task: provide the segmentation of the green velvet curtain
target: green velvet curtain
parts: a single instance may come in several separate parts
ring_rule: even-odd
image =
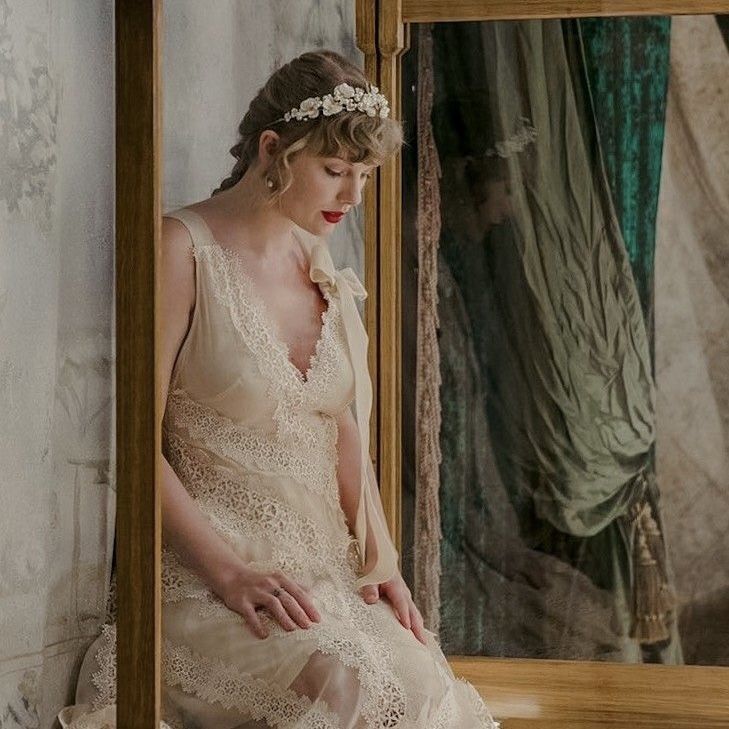
[[[452,374],[465,369],[442,349],[443,450],[446,454],[441,468],[442,556],[442,631],[448,653],[477,653],[495,642],[482,634],[488,621],[474,619],[497,610],[504,620],[509,608],[531,625],[522,647],[506,640],[500,654],[574,657],[575,647],[564,636],[608,595],[613,633],[595,638],[593,654],[579,656],[600,659],[681,661],[677,637],[644,653],[628,638],[631,535],[619,518],[636,497],[636,476],[650,476],[655,434],[651,350],[646,324],[652,320],[652,279],[654,235],[666,89],[669,26],[662,20],[606,20],[434,25],[436,86],[433,126],[444,167],[442,258],[469,319],[468,333],[478,370],[464,386]],[[501,488],[508,496],[524,548],[554,560],[544,565],[557,585],[560,562],[572,580],[553,613],[530,592],[533,609],[505,604],[498,594],[498,582],[486,593],[483,570],[502,574],[511,599],[519,599],[513,585],[540,579],[523,571],[515,576],[506,562],[520,551],[488,509]],[[486,438],[491,442],[499,484],[478,482],[484,471],[470,464],[467,473],[477,480],[464,484],[464,464],[490,460],[460,451]],[[467,406],[463,393],[480,392],[485,423],[464,417],[455,403]],[[447,160],[478,159],[477,188],[491,191],[481,200],[470,178]],[[468,206],[479,208],[475,229],[464,227]],[[473,511],[494,531],[474,533]],[[648,478],[649,491],[657,507],[656,479]],[[442,298],[441,319],[448,319],[448,297]],[[558,620],[566,619],[557,632],[545,622]]]
[[[664,133],[668,80],[671,18],[667,17],[585,19],[578,21],[584,44],[585,69],[591,92],[601,149],[613,200],[641,301],[650,338],[653,345],[653,284],[655,233]]]

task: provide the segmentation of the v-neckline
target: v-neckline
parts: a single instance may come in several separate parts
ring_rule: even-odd
[[[212,230],[206,220],[197,212],[190,210],[193,214],[197,216],[207,233],[210,243],[225,256],[229,257],[236,266],[237,271],[246,282],[254,303],[259,310],[263,323],[269,330],[272,340],[300,384],[304,387],[311,382],[313,373],[320,358],[321,351],[332,309],[332,301],[328,292],[323,291],[322,295],[328,305],[320,314],[319,318],[321,326],[313,351],[309,356],[307,370],[303,371],[294,363],[291,357],[291,346],[283,339],[276,321],[270,316],[266,302],[260,291],[256,281],[246,269],[245,261],[238,252],[220,243],[213,234]],[[310,271],[311,267],[310,256],[307,260]]]

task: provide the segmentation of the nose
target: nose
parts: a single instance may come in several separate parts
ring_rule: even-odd
[[[354,206],[359,205],[362,199],[362,189],[366,180],[360,179],[359,176],[352,175],[344,178],[346,180],[340,193],[339,198],[341,202]]]

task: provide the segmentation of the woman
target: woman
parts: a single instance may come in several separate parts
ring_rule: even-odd
[[[381,727],[496,727],[474,687],[454,677],[432,633],[426,630],[397,565],[397,552],[389,537],[370,459],[368,439],[372,392],[366,361],[367,337],[354,301],[367,295],[351,269],[336,270],[323,239],[361,199],[362,188],[375,167],[397,151],[402,141],[400,125],[388,118],[388,102],[357,68],[336,53],[325,51],[304,54],[275,72],[257,95],[240,125],[234,170],[209,199],[170,213],[163,221],[161,270],[164,325],[159,365],[167,404],[163,424],[163,716],[167,726],[212,729],[270,727],[359,729]],[[114,725],[114,625],[107,625],[83,664],[75,705],[61,712],[62,725],[73,728]]]

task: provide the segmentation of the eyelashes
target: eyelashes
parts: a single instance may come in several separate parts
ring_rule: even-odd
[[[325,167],[326,172],[331,176],[334,177],[339,177],[343,176],[344,173],[340,173],[327,167]],[[368,180],[372,178],[372,173],[368,173],[364,175],[363,176],[366,182]]]

